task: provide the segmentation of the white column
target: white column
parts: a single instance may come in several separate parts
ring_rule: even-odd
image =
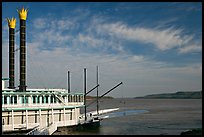
[[[21,105],[23,105],[23,96],[20,96],[20,100],[19,100]]]
[[[2,105],[4,105],[4,95],[2,95]]]
[[[54,116],[53,107],[52,110],[52,122],[54,125]]]
[[[14,130],[14,115],[13,110],[11,111],[12,117],[12,130]]]
[[[19,103],[19,96],[17,94],[17,106]]]
[[[41,115],[41,109],[39,109],[39,121],[40,127],[42,127],[42,123],[41,125],[42,122]]]
[[[75,112],[75,122],[77,125],[77,119],[76,110],[76,106],[74,110]]]
[[[40,105],[42,105],[42,96],[40,96]]]
[[[14,105],[14,97],[16,96],[13,96],[12,101],[13,103],[12,104]]]
[[[28,110],[26,110],[26,127],[28,130]]]
[[[9,104],[13,104],[14,103],[10,103],[13,101],[11,97],[11,94],[9,97]],[[11,102],[11,100],[12,100],[12,101]]]
[[[28,99],[28,103],[29,105],[33,104],[33,99],[31,94],[30,97]]]
[[[65,117],[65,108],[63,109],[64,117],[64,126],[66,124]]]
[[[10,96],[7,96],[7,104],[10,104],[9,100],[10,102],[9,97]]]
[[[44,105],[46,103],[46,99],[45,95],[43,95],[43,99]]]
[[[37,95],[35,99],[35,100],[37,106],[38,95]]]

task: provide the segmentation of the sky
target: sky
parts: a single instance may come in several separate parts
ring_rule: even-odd
[[[17,10],[23,7],[28,8],[28,13],[26,23],[26,50],[27,56],[26,82],[27,88],[67,88],[67,71],[70,71],[71,79],[71,92],[83,92],[83,72],[85,67],[87,70],[87,91],[96,86],[96,66],[99,66],[99,95],[101,95],[122,81],[124,83],[107,95],[118,98],[125,97],[137,97],[151,94],[166,93],[173,93],[179,91],[202,91],[202,2],[105,2],[6,2],[2,2],[2,77],[9,77],[8,72],[8,26],[6,18],[14,17],[17,19],[15,41],[15,49],[17,49],[15,53],[15,87],[19,86],[19,20]],[[96,90],[89,94],[90,95],[96,95]]]

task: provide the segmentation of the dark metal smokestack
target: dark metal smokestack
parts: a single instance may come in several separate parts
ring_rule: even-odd
[[[15,18],[11,18],[11,20],[9,19],[7,19],[8,23],[9,31],[9,87],[7,88],[14,89],[15,89],[15,78],[14,76],[15,72],[14,74],[15,70],[14,72],[15,68],[15,56],[14,52],[15,54],[14,48],[15,50],[15,32],[16,20]]]
[[[20,20],[20,80],[19,91],[24,92],[26,92],[26,22],[27,12],[28,10],[23,8],[22,9],[18,11]]]

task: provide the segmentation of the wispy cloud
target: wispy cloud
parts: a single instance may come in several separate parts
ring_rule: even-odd
[[[95,28],[96,26],[95,22],[91,22],[95,20],[91,20],[90,23],[85,23],[88,25],[86,26],[82,25],[80,28],[83,31],[77,32],[79,26],[75,24],[75,20],[79,20],[78,17],[67,18],[63,18],[56,20],[57,19],[45,18],[38,18],[33,21],[34,26],[34,30],[32,32],[33,40],[31,41],[37,41],[41,43],[41,47],[48,48],[53,48],[61,46],[66,46],[67,48],[71,48],[77,50],[81,50],[88,49],[91,51],[95,49],[101,52],[109,52],[109,50],[122,53],[123,52],[125,52],[123,47],[121,46],[120,42],[115,39],[113,39],[96,34]]]
[[[47,25],[46,21],[47,23],[46,19],[42,18],[38,18],[34,20],[33,23],[33,27],[37,29],[42,29],[46,27]]]
[[[190,41],[191,41],[193,37],[191,36],[186,36],[188,35],[183,36],[182,31],[181,29],[168,28],[161,30],[152,28],[136,27],[129,27],[125,24],[120,22],[117,22],[115,23],[101,25],[98,25],[97,28],[99,32],[107,33],[113,37],[118,37],[116,38],[122,39],[136,41],[146,44],[151,43],[149,44],[153,44],[157,48],[162,51],[167,50],[174,48],[177,48],[186,44]]]
[[[196,52],[198,52],[202,51],[202,46],[196,45],[189,45],[191,46],[187,46],[179,48],[179,52],[182,53]]]
[[[80,26],[81,32],[75,33],[73,36],[73,32],[79,29],[79,26],[75,24],[79,17],[62,18],[57,20],[49,18],[39,18],[34,20],[34,26],[37,30],[39,35],[34,35],[35,40],[47,42],[47,44],[51,44],[56,46],[63,45],[70,45],[73,49],[74,47],[79,51],[79,47],[84,48],[84,46],[91,49],[92,48],[107,52],[110,49],[116,52],[129,54],[128,53],[127,47],[124,40],[131,41],[139,42],[145,46],[145,44],[151,44],[155,46],[155,48],[161,50],[159,51],[164,51],[172,49],[176,49],[180,54],[187,53],[196,52],[194,51],[200,52],[202,48],[194,43],[194,35],[184,35],[184,29],[175,29],[174,27],[164,28],[154,27],[156,28],[140,27],[131,27],[124,23],[120,22],[107,23],[102,17],[93,16],[89,21],[85,23],[88,26]],[[44,31],[40,31],[41,28]],[[36,34],[36,31],[34,31],[34,33]]]

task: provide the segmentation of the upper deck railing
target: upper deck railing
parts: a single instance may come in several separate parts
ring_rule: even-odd
[[[68,93],[67,90],[63,89],[27,89],[27,91],[25,92],[18,92],[18,90],[12,89],[6,89],[2,90],[2,110],[4,110],[6,108],[14,108],[26,106],[41,107],[53,106],[60,105],[66,106],[83,105],[84,101],[84,94],[82,93]]]

